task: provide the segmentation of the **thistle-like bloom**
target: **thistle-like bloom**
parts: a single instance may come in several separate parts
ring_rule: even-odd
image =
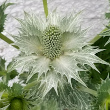
[[[14,45],[17,45],[22,53],[21,55],[14,59],[14,62],[9,66],[8,71],[10,71],[16,68],[22,67],[22,71],[24,71],[27,69],[31,70],[28,76],[27,81],[35,74],[38,73],[38,77],[40,77],[41,84],[40,88],[41,86],[45,86],[44,95],[46,95],[53,87],[57,93],[57,86],[63,84],[63,82],[61,81],[65,80],[69,82],[71,85],[71,79],[74,79],[83,85],[86,86],[84,82],[81,79],[79,75],[79,71],[85,71],[86,69],[85,65],[88,65],[94,69],[98,71],[94,64],[94,63],[98,63],[109,64],[97,57],[95,54],[101,51],[103,51],[91,46],[89,46],[87,42],[87,38],[85,36],[87,30],[81,30],[81,26],[79,24],[79,14],[75,15],[75,16],[71,14],[70,16],[62,17],[55,12],[53,12],[48,15],[47,19],[44,19],[39,16],[34,15],[34,14],[30,15],[26,13],[25,14],[24,19],[17,20],[20,22],[21,26],[19,29],[19,35],[13,37],[15,41]]]

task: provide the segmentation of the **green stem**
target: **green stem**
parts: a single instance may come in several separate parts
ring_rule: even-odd
[[[98,35],[101,33],[107,30],[109,28],[106,28],[104,29],[95,37],[88,43],[93,44],[103,36]],[[109,26],[110,26],[110,25],[109,24]]]
[[[5,36],[1,33],[0,34],[0,38],[9,44],[15,43],[14,42]],[[17,49],[19,49],[17,46],[13,45],[11,45]]]
[[[104,106],[106,110],[109,110],[110,108],[109,109],[110,105],[109,107],[110,101],[108,100],[106,100]]]
[[[86,87],[80,86],[82,87],[77,88],[80,90],[91,94],[96,97],[98,96],[97,91],[90,89]]]
[[[106,110],[108,110],[108,103],[106,103]]]
[[[48,15],[48,11],[47,0],[43,0],[44,11],[45,13],[46,19]]]

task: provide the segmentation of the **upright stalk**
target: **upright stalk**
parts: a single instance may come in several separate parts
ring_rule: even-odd
[[[48,15],[48,11],[47,0],[43,0],[44,11],[45,13],[46,19]]]
[[[105,107],[106,105],[106,110],[108,110],[108,103],[106,103],[106,104]]]

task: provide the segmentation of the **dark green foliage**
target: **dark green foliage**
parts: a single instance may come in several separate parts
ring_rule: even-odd
[[[21,95],[22,94],[22,90],[23,88],[20,84],[14,83],[12,87],[11,86],[11,91],[13,91],[13,94]]]
[[[0,57],[0,70],[1,71],[5,70],[5,60]],[[2,75],[4,75],[0,72],[0,76]]]
[[[98,86],[97,91],[98,92],[97,101],[95,105],[95,106],[97,109],[98,110],[110,110],[109,106],[110,102],[110,80],[108,76],[105,80],[102,80],[100,85]],[[100,107],[99,108],[99,106],[100,106]],[[95,110],[96,110],[96,109],[95,108]]]
[[[4,89],[10,88],[2,82],[0,82],[0,92],[6,90]]]
[[[106,49],[104,51],[97,53],[97,56],[109,63],[110,63],[110,43],[106,45],[105,45],[109,38],[109,36],[105,36],[107,37],[102,37],[97,41],[93,44],[93,46],[97,46],[101,49]],[[100,72],[100,73],[92,69],[90,71],[91,76],[93,84],[94,83],[100,83],[101,79],[99,78],[106,79],[107,76],[110,72],[110,66],[101,64],[96,64],[96,66]]]
[[[8,3],[4,2],[0,7],[0,33],[3,32],[4,28],[4,24],[7,16],[8,15],[4,13],[5,9],[9,6],[14,4],[12,3]]]

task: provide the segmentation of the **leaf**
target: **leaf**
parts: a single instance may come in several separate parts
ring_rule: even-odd
[[[105,15],[107,19],[110,19],[110,13],[106,13]]]
[[[8,89],[8,86],[2,82],[0,82],[0,91],[5,91],[3,90]]]
[[[97,99],[97,103],[95,105],[96,108],[100,110],[109,110],[110,108],[109,109],[110,99],[110,80],[108,76],[106,79],[101,81],[101,83],[97,89],[98,94]]]
[[[5,63],[6,61],[0,57],[0,77],[2,77],[3,84],[4,82],[5,84],[9,82],[8,81],[14,78],[18,75],[18,72],[15,70],[14,70],[10,72],[8,72],[5,68]]]
[[[8,105],[2,108],[0,108],[0,110],[8,110],[6,109],[10,106]]]
[[[3,32],[4,28],[4,24],[7,16],[8,15],[4,13],[6,12],[4,12],[7,7],[11,5],[13,5],[13,3],[6,3],[6,0],[0,7],[0,33]]]
[[[105,49],[105,50],[101,52],[96,54],[96,55],[105,61],[109,63],[110,63],[110,43],[107,45],[105,45],[109,38],[110,37],[103,37],[101,38],[93,44],[93,46],[97,46],[101,49]],[[96,68],[99,70],[101,74],[100,74],[95,70],[91,69],[90,71],[93,84],[94,83],[100,83],[101,79],[99,78],[106,79],[107,75],[110,73],[110,69],[109,65],[97,64],[95,64]]]
[[[5,69],[5,60],[0,57],[0,71],[4,71]]]
[[[22,91],[23,87],[18,83],[14,83],[11,89],[14,93],[15,91],[15,94],[19,95],[17,94],[22,94]]]
[[[0,93],[0,101],[2,97],[2,96],[4,92],[5,91],[1,92]]]

